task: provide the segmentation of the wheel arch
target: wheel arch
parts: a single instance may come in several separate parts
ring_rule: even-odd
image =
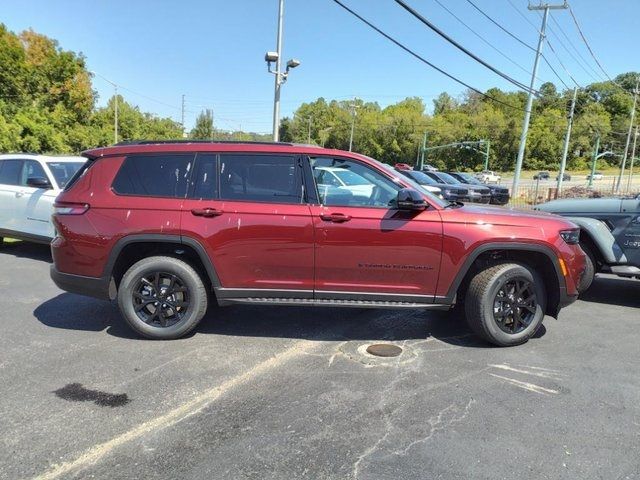
[[[220,286],[220,281],[214,266],[201,243],[194,238],[177,235],[149,234],[135,234],[123,237],[116,242],[110,253],[104,269],[102,277],[108,280],[112,286],[109,293],[110,297],[114,298],[121,279],[127,269],[138,260],[149,256],[161,254],[183,259],[198,271],[207,284],[211,293]]]
[[[576,224],[581,230],[580,239],[581,243],[585,239],[591,249],[597,260],[603,264],[623,264],[627,263],[627,259],[623,251],[617,243],[615,238],[612,233],[603,221],[597,219],[586,217],[565,217],[570,221]]]
[[[561,307],[562,299],[566,294],[566,283],[556,254],[552,249],[543,245],[522,243],[487,243],[479,246],[471,252],[461,266],[448,291],[443,303],[456,303],[459,297],[463,297],[473,276],[480,271],[494,264],[506,261],[512,261],[530,266],[536,270],[542,277],[547,289],[547,302],[545,314],[556,317]]]

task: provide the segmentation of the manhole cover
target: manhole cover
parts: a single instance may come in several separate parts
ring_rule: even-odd
[[[402,352],[402,348],[396,345],[390,344],[372,344],[366,348],[366,352],[372,355],[382,357],[394,357],[399,356]]]

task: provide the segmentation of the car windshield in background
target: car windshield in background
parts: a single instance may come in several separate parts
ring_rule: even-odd
[[[465,173],[457,173],[457,176],[461,177],[465,183],[479,185],[483,185],[483,183],[481,182],[476,178],[469,174]]]
[[[59,188],[64,188],[69,181],[75,174],[84,164],[84,162],[46,162],[53,175]]]
[[[433,202],[442,207],[446,206],[449,202],[443,200],[434,194],[434,193],[427,190],[420,185],[420,175],[426,177],[422,172],[410,170],[399,172],[389,165],[374,159],[368,158],[383,168],[392,173],[395,178],[399,178],[402,174],[402,181],[407,183],[416,190],[429,196],[429,197]],[[421,183],[431,185],[436,183],[435,181],[427,177],[427,180]]]
[[[438,178],[439,178],[446,183],[451,184],[458,184],[461,182],[452,176],[446,173],[442,172],[438,172],[433,174],[434,175]]]

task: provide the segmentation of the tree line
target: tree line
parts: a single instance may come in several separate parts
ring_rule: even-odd
[[[183,138],[229,140],[269,140],[269,135],[246,132],[226,132],[215,128],[213,111],[201,111],[192,130],[186,134],[179,122],[144,112],[120,95],[111,97],[105,106],[97,107],[97,94],[92,87],[92,74],[87,70],[85,57],[79,53],[65,50],[54,40],[30,30],[15,34],[0,23],[0,152],[23,151],[42,153],[70,153],[114,143],[114,102],[118,102],[118,140],[145,139],[167,140]],[[425,135],[427,147],[463,141],[489,140],[491,144],[489,167],[506,172],[513,169],[518,147],[526,96],[524,92],[510,92],[492,88],[483,96],[470,90],[456,98],[444,92],[434,99],[430,109],[420,97],[410,97],[385,107],[356,98],[348,101],[327,100],[323,98],[301,104],[290,118],[283,118],[280,129],[280,140],[321,145],[329,148],[348,149],[353,128],[353,150],[390,163],[415,162]],[[619,75],[612,81],[592,83],[578,92],[567,167],[572,170],[588,168],[596,134],[600,136],[602,146],[619,154],[624,147],[633,100],[632,93],[638,73],[630,72]],[[543,83],[534,102],[524,169],[557,169],[560,160],[572,90],[559,91],[553,83]],[[480,170],[484,162],[483,154],[473,149],[451,148],[428,153],[425,161],[443,169]],[[618,157],[612,157],[611,163],[619,162]]]

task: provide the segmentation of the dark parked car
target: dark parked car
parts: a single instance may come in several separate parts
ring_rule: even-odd
[[[571,179],[571,175],[565,172],[563,175],[563,181],[570,181]],[[556,177],[556,181],[560,178],[560,174],[559,173]]]
[[[577,283],[584,266],[584,254],[577,243],[578,228],[564,218],[532,212],[518,212],[446,202],[422,190],[417,184],[376,160],[354,153],[311,146],[279,143],[130,142],[83,153],[89,159],[56,200],[53,218],[57,234],[51,245],[53,259],[52,278],[61,289],[117,302],[124,320],[139,334],[155,339],[178,339],[194,329],[205,315],[208,305],[319,306],[386,308],[449,309],[459,302],[471,327],[485,340],[503,346],[525,343],[539,329],[546,314],[557,317],[560,309],[577,299]],[[327,171],[348,178],[344,185],[321,185]]]
[[[580,245],[587,255],[586,268],[579,287],[584,292],[591,284],[595,274],[599,272],[612,273],[622,277],[640,277],[640,195],[636,197],[622,198],[575,199],[565,199],[555,200],[538,206],[537,209],[565,216],[580,227]]]
[[[449,174],[442,172],[424,172],[429,176],[435,180],[453,186],[462,186],[469,190],[469,198],[472,203],[490,203],[491,197],[491,192],[487,185],[479,185],[465,184]]]
[[[510,194],[508,188],[495,185],[486,185],[471,174],[463,172],[449,172],[449,174],[464,184],[481,186],[489,188],[491,195],[490,203],[497,205],[504,205],[508,203],[510,199]]]
[[[442,198],[445,200],[453,202],[469,202],[469,193],[468,189],[461,186],[457,187],[434,180],[424,172],[412,170],[397,169],[398,172],[414,181],[424,188],[428,189],[435,187],[440,189]]]
[[[541,171],[534,175],[533,178],[535,180],[549,180],[550,178],[550,173],[547,171]]]

